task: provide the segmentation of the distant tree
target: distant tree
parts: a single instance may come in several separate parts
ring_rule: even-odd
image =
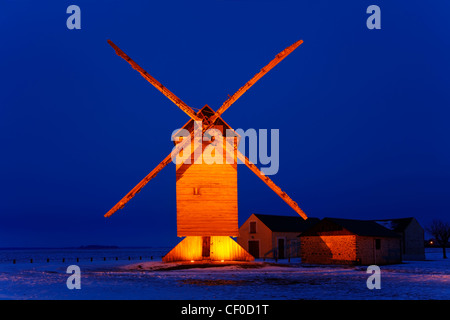
[[[433,220],[432,222],[426,230],[434,237],[437,243],[437,244],[443,248],[443,258],[445,259],[447,258],[446,253],[446,247],[447,247],[450,236],[450,224],[441,220]]]

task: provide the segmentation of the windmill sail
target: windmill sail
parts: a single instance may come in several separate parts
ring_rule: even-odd
[[[209,117],[201,117],[196,112],[149,74],[112,42],[108,39],[108,43],[115,49],[117,55],[124,59],[148,81],[183,111],[196,121],[204,120],[202,132],[204,132],[213,126],[216,120],[240,97],[268,72],[303,43],[302,39],[296,42],[282,51],[268,64],[234,94],[227,99],[217,111]],[[114,206],[104,216],[109,217],[124,206],[129,201],[152,179],[166,166],[172,161],[173,156],[177,155],[191,141],[187,138],[182,142],[177,144],[173,151],[167,156],[143,179]],[[305,219],[307,218],[306,214],[302,211],[296,203],[269,178],[265,175],[246,157],[237,150],[235,150],[239,159],[289,205],[294,210]],[[191,153],[195,153],[195,149],[192,149]],[[193,138],[193,132],[191,132],[191,139]]]
[[[210,118],[211,122],[214,122],[216,118],[221,116],[233,103],[247,91],[260,79],[285,58],[291,53],[299,46],[303,43],[303,40],[299,40],[288,47],[281,52],[271,61],[264,67],[251,79],[235,93],[227,99],[217,111],[215,115]]]
[[[109,39],[108,42],[115,50],[117,55],[125,60],[149,82],[164,95],[168,98],[183,111],[190,116],[193,120],[200,120],[196,115],[193,109],[186,104],[179,98],[148,73],[127,55],[116,45]]]
[[[256,165],[252,163],[249,159],[238,150],[235,150],[233,146],[229,145],[229,143],[226,139],[222,139],[228,146],[223,149],[228,152],[232,152],[229,150],[234,150],[235,154],[229,154],[234,158],[236,153],[238,159],[242,162],[258,177],[284,201],[305,220],[308,218],[304,212],[292,198],[291,198],[278,186],[268,177],[258,169]]]

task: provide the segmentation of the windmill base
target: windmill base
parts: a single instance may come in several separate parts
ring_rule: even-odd
[[[191,261],[253,261],[254,257],[251,255],[229,236],[187,236],[176,246],[162,258],[162,262]]]

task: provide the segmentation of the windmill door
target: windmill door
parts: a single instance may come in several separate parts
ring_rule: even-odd
[[[205,259],[209,259],[210,257],[210,236],[205,236],[203,237],[202,238],[202,258]]]

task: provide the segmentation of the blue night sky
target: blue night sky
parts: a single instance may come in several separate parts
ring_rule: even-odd
[[[0,247],[37,246],[59,247],[98,244],[126,246],[173,245],[179,241],[176,235],[175,166],[171,163],[123,209],[107,219],[102,216],[166,156],[173,146],[169,134],[190,119],[121,59],[107,43],[110,38],[126,53],[191,107],[200,108],[207,103],[215,110],[279,52],[301,38],[304,43],[264,77],[222,115],[233,128],[280,129],[280,171],[271,178],[296,201],[309,216],[372,219],[415,217],[424,227],[436,218],[448,220],[450,209],[450,62],[450,41],[449,2],[441,1],[96,1],[5,1],[0,2],[0,145]],[[253,213],[292,215],[297,214],[247,168],[241,164],[238,169],[239,225]],[[367,7],[375,3],[381,7],[381,31],[366,28]],[[71,3],[81,7],[81,30],[68,30],[66,9]]]

